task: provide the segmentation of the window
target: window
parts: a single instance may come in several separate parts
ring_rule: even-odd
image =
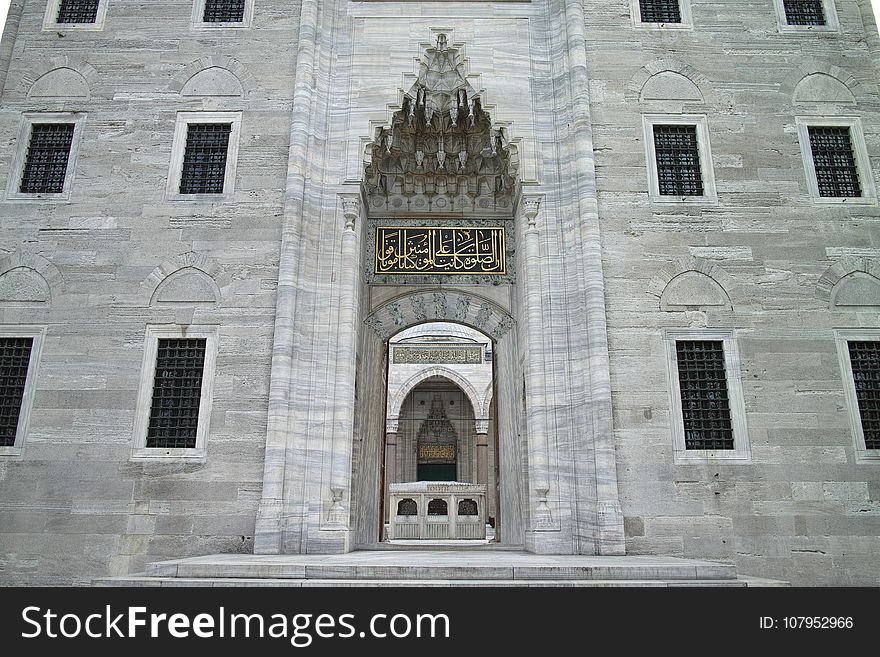
[[[69,123],[39,123],[33,125],[26,154],[24,169],[19,187],[19,193],[63,193],[64,184],[73,137],[74,125]]]
[[[213,193],[222,194],[224,190],[224,185],[229,137],[232,127],[230,123],[212,124],[206,123],[188,124],[181,179],[179,190],[181,194]]]
[[[206,451],[205,444],[210,416],[212,388],[216,354],[217,330],[213,327],[188,327],[185,331],[178,326],[148,327],[136,418],[133,458],[154,457],[204,457]]]
[[[228,22],[240,22],[244,20],[245,4],[245,0],[206,0],[203,15],[203,22],[210,22],[219,23]]]
[[[692,24],[690,12],[690,0],[630,0],[633,23],[637,27],[653,29],[670,29],[691,28]]]
[[[821,203],[872,203],[876,201],[876,193],[859,120],[854,118],[810,118],[797,118],[798,133],[809,191],[814,200]]]
[[[639,0],[640,18],[642,23],[681,23],[681,14],[678,0]]]
[[[232,200],[233,196],[240,126],[240,112],[182,112],[178,114],[172,150],[172,158],[167,191],[167,197],[172,200],[200,200],[223,201]]]
[[[696,330],[669,330],[665,332],[669,362],[670,392],[672,419],[673,450],[676,462],[715,460],[748,461],[750,456],[741,383],[739,377],[739,358],[733,331],[725,329],[700,329]]]
[[[716,201],[714,176],[707,134],[706,117],[694,116],[671,116],[653,115],[644,117],[645,139],[649,181],[649,193],[652,200],[658,202],[712,203]]]
[[[857,462],[868,462],[880,460],[880,329],[843,329],[835,331],[839,360],[844,380],[845,394],[850,413],[850,420]]]
[[[56,23],[94,23],[97,17],[99,0],[60,0],[59,8],[56,18]]]
[[[17,148],[16,156],[7,188],[7,198],[14,200],[68,200],[82,134],[82,126],[86,114],[46,113],[29,113],[24,115]]]
[[[834,0],[774,0],[777,12],[779,31],[785,33],[825,31],[838,31],[838,22]]]
[[[665,125],[655,124],[653,128],[653,133],[659,190],[660,195],[683,196],[703,196],[703,187],[698,144],[695,125]]]
[[[825,25],[826,23],[822,0],[783,0],[783,6],[787,25]]]
[[[195,29],[240,28],[249,26],[253,15],[254,0],[195,0],[193,5],[192,24]]]
[[[4,326],[0,328],[0,455],[20,455],[24,441],[34,395],[34,388],[37,374],[36,369],[45,328]]]
[[[103,26],[109,0],[49,0],[44,19],[43,30],[69,29],[90,30],[101,30]]]

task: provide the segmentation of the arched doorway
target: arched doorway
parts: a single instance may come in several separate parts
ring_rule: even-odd
[[[484,487],[486,492],[485,514],[492,536],[498,515],[497,500],[497,438],[493,399],[495,381],[492,338],[474,329],[450,322],[430,322],[405,329],[389,339],[388,359],[386,427],[383,462],[383,517],[387,523],[393,511],[388,504],[388,492],[392,484],[420,481],[469,483]]]

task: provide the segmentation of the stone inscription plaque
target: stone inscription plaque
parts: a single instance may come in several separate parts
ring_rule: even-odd
[[[413,346],[409,347],[394,347],[393,352],[393,364],[423,364],[427,363],[438,364],[482,364],[482,347],[420,347]]]
[[[506,274],[504,227],[401,227],[377,226],[376,231],[376,249],[375,274]]]

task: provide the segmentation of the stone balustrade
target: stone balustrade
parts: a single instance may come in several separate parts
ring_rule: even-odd
[[[388,539],[422,539],[433,540],[456,539],[486,539],[485,524],[486,520],[485,503],[487,486],[460,482],[439,482],[421,481],[391,484],[389,494],[391,524]]]

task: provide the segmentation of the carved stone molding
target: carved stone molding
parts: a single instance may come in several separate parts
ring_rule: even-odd
[[[377,130],[374,140],[366,149],[364,182],[369,214],[373,217],[420,214],[458,214],[511,217],[518,186],[517,177],[518,157],[505,129],[494,125],[488,113],[483,110],[480,93],[471,86],[467,76],[467,63],[462,51],[448,45],[446,34],[439,34],[435,46],[427,48],[421,62],[417,80],[405,94],[402,108],[394,114],[390,125]]]

